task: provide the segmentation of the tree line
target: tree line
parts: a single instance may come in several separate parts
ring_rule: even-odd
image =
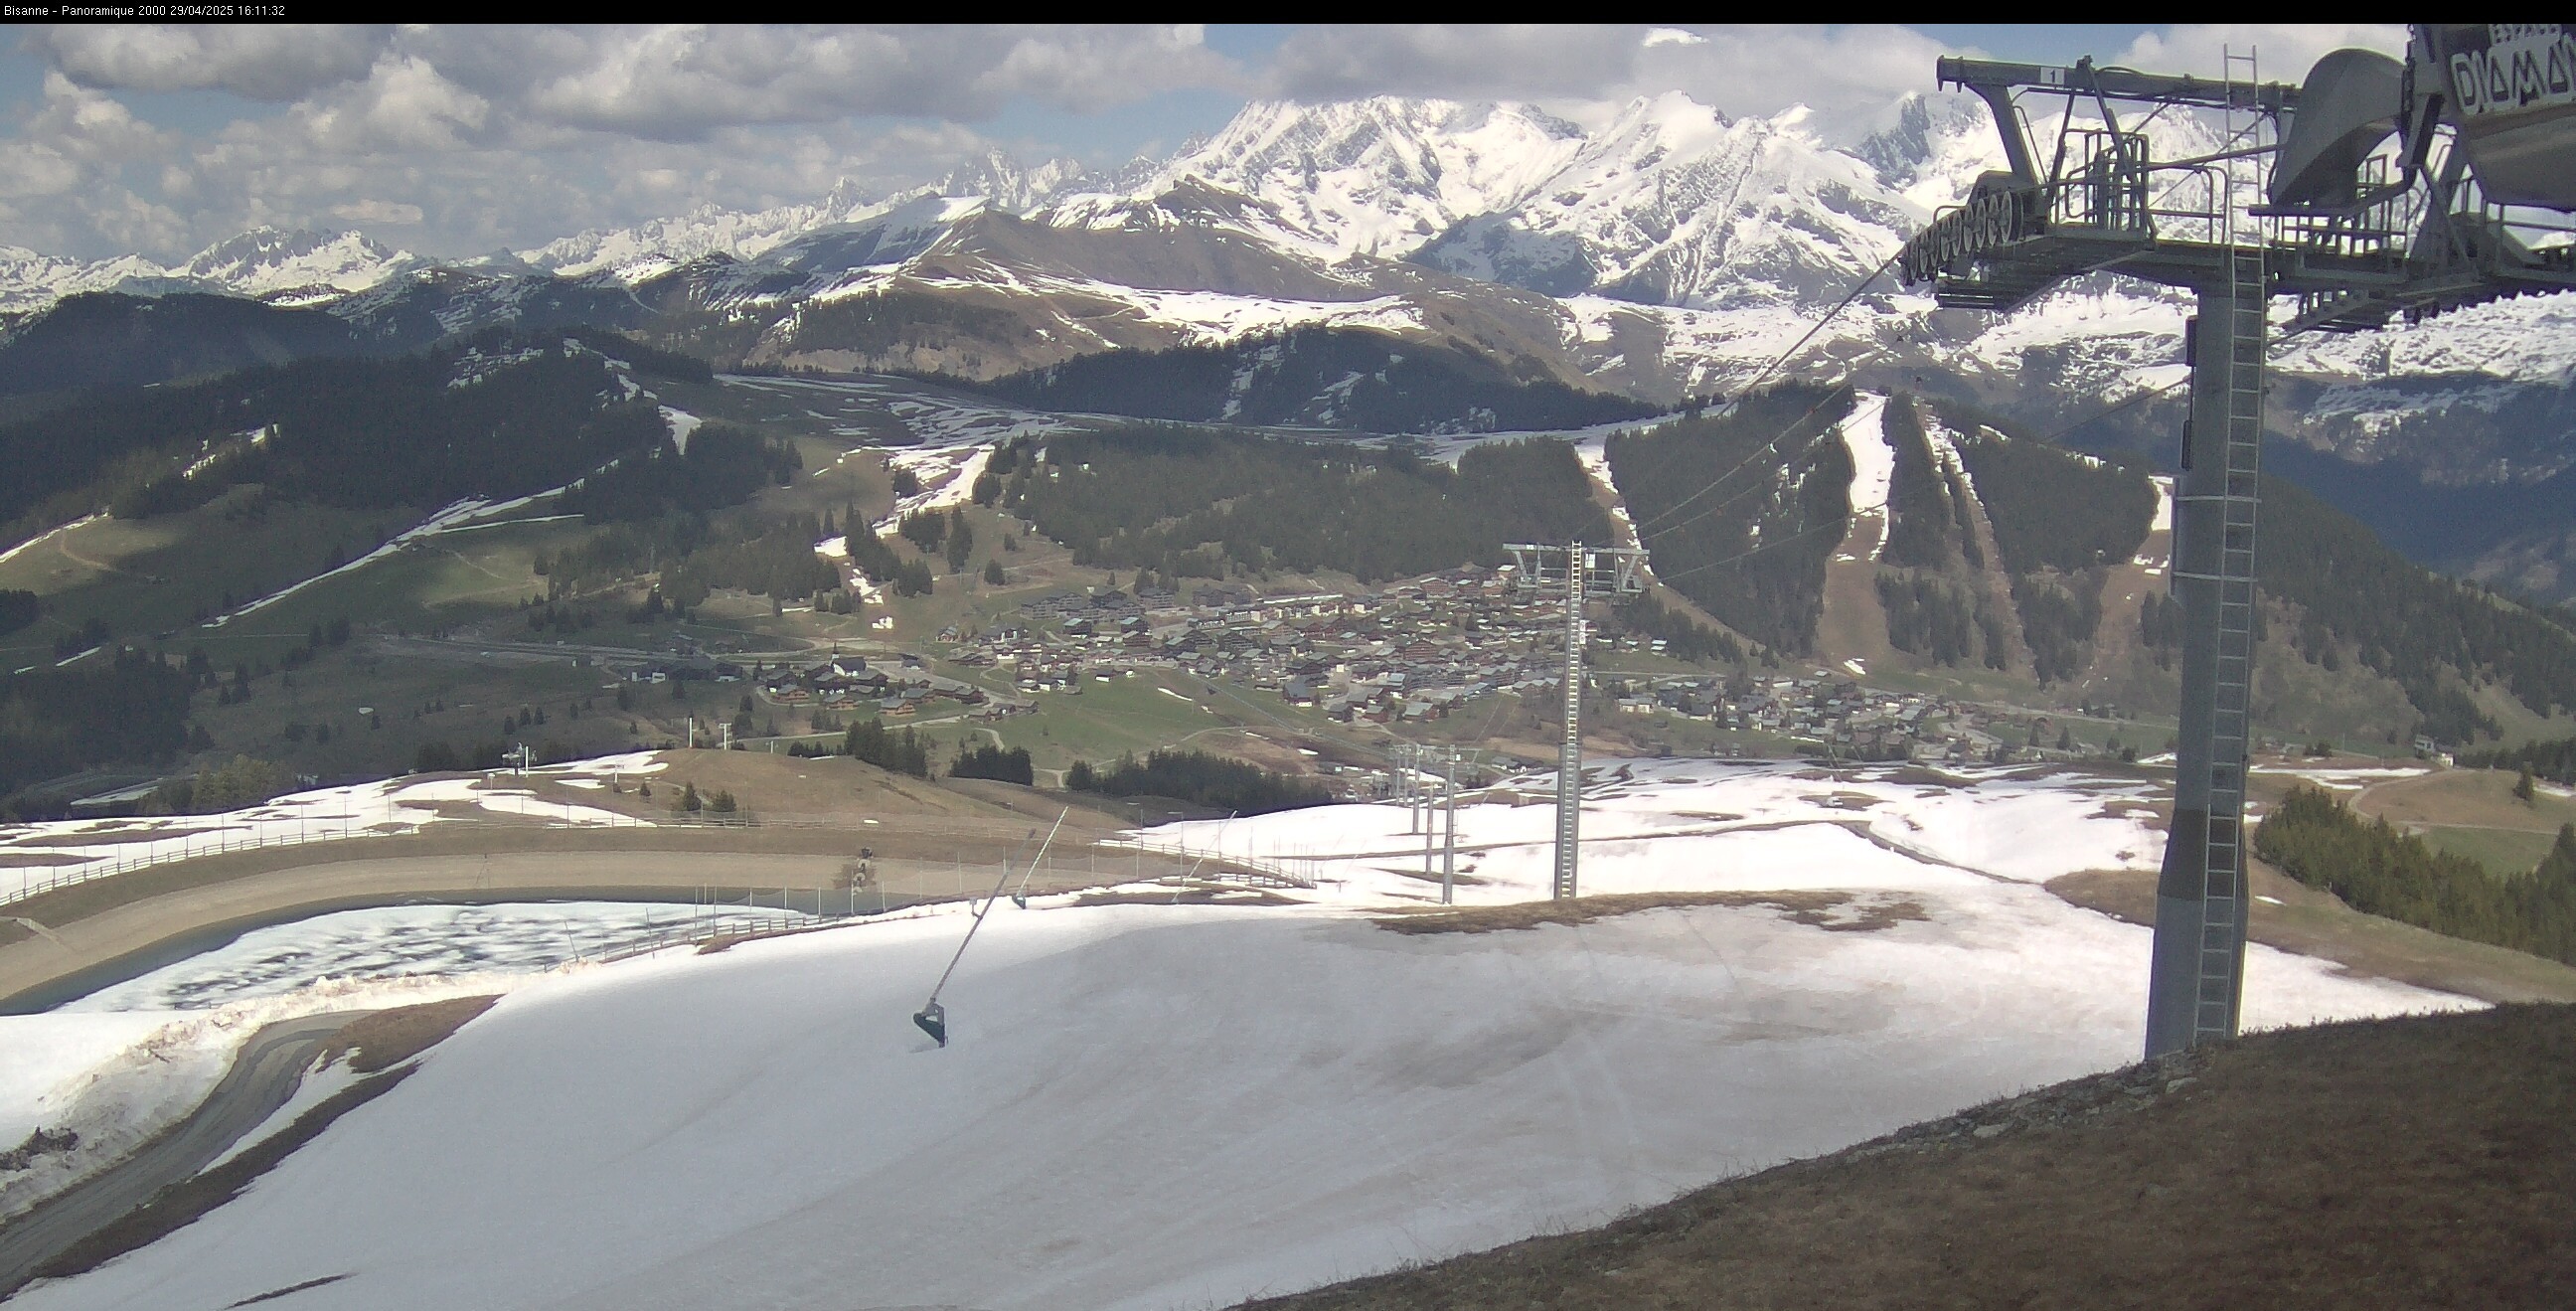
[[[1024,747],[1007,749],[991,744],[980,744],[970,749],[962,744],[948,771],[950,777],[994,780],[1025,785],[1034,785],[1034,769],[1030,752]]]
[[[1219,345],[1099,352],[973,386],[1027,406],[1191,423],[1299,424],[1378,433],[1473,432],[1571,428],[1640,417],[1652,409],[1627,398],[1576,389],[1549,377],[1542,365],[1527,357],[1505,364],[1457,350],[1365,329],[1300,327]]]
[[[1044,463],[1013,458],[1000,498],[1089,566],[1150,568],[1163,577],[1224,577],[1231,571],[1341,571],[1370,582],[1501,560],[1508,541],[1610,541],[1608,517],[1590,497],[1590,484],[1570,446],[1551,439],[1493,442],[1468,450],[1453,468],[1420,458],[1411,448],[1296,441],[1165,425],[1140,426],[1048,438]]]
[[[0,465],[13,473],[0,487],[0,519],[13,539],[108,504],[123,516],[146,517],[200,506],[232,486],[256,482],[287,498],[352,508],[435,505],[471,496],[507,497],[558,487],[621,457],[647,453],[667,435],[658,407],[645,399],[619,400],[619,378],[597,352],[565,345],[565,334],[493,330],[415,354],[392,358],[310,360],[250,369],[188,384],[102,390],[31,417],[0,425]]]
[[[1887,511],[1889,525],[1879,560],[1888,567],[1947,570],[1962,564],[1974,571],[1986,565],[1972,525],[1971,499],[1964,474],[1936,457],[1913,396],[1901,393],[1891,397],[1883,412],[1883,434],[1895,455]]]
[[[1962,665],[1978,659],[1981,649],[1986,667],[2002,668],[2006,654],[2000,622],[1991,612],[1982,590],[1929,571],[1882,569],[1875,582],[1886,619],[1890,644],[1900,651],[1920,655],[1946,666]]]
[[[1153,750],[1141,762],[1131,752],[1104,766],[1078,761],[1066,770],[1066,788],[1119,797],[1149,796],[1176,799],[1196,805],[1246,815],[1324,804],[1332,799],[1329,789],[1316,779],[1276,773],[1248,763],[1195,750]]]
[[[1672,658],[1695,663],[1718,661],[1740,665],[1745,658],[1742,646],[1733,635],[1701,624],[1676,607],[1668,606],[1648,591],[1617,605],[1613,612],[1617,627],[1666,643],[1664,654]]]
[[[1774,651],[1800,655],[1812,651],[1822,608],[1826,565],[1848,530],[1853,467],[1845,445],[1831,436],[1854,406],[1852,389],[1786,384],[1743,396],[1728,410],[1699,413],[1645,431],[1613,433],[1606,446],[1610,469],[1660,579],[1729,627]]]
[[[558,498],[561,510],[585,515],[594,524],[647,520],[675,513],[703,513],[747,500],[770,485],[788,486],[803,464],[792,440],[770,437],[738,425],[712,420],[700,423],[683,448],[668,435],[588,476]]]
[[[2492,678],[2533,710],[2576,709],[2576,629],[2560,619],[2475,584],[2437,576],[2385,546],[2369,528],[2291,483],[2265,477],[2258,568],[2266,591],[2357,653],[2360,662],[2397,682],[2424,719],[2420,731],[2438,740],[2466,745],[2499,732],[2499,724],[2476,705],[2470,683]]]
[[[2563,825],[2549,855],[2529,874],[2496,875],[2469,858],[2433,850],[2420,837],[2397,830],[2384,819],[2367,821],[2320,788],[2295,788],[2255,831],[2254,852],[2305,885],[2327,889],[2355,909],[2458,937],[2505,947],[2576,964],[2576,825]]]
[[[2460,754],[2456,762],[2463,767],[2515,769],[2562,784],[2576,786],[2576,735],[2563,739],[2539,741],[2508,749],[2503,748]]]
[[[189,702],[196,679],[175,662],[126,647],[103,659],[94,659],[66,668],[40,668],[0,678],[0,797],[14,797],[29,785],[112,762],[167,762],[190,743]],[[15,799],[12,812],[32,815],[71,798]]]
[[[1953,442],[1992,528],[2036,677],[2044,683],[2075,678],[2089,665],[2102,611],[2101,594],[2110,569],[2133,559],[2151,530],[2158,495],[2145,469],[2122,460],[2075,454],[2029,436],[2011,436],[1992,417],[1954,402],[1938,401],[1933,409],[1957,435]]]

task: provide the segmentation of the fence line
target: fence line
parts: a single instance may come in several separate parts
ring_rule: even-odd
[[[249,829],[225,827],[98,845],[113,847],[111,854],[74,865],[23,868],[13,887],[0,881],[0,907],[90,881],[200,857],[359,838],[402,838],[456,831],[457,820],[414,821],[410,828],[386,829],[406,821],[379,819],[362,823],[355,814],[316,820],[297,819],[291,831],[284,819],[255,820]],[[532,809],[500,812],[501,816],[533,820],[544,831],[735,829],[778,828],[843,831],[851,837],[854,850],[879,827],[825,816],[788,814],[677,815],[649,819],[591,808],[582,816],[567,806],[559,817]],[[1094,851],[1123,849],[1135,853],[1129,881],[1144,880],[1144,856],[1166,857],[1180,864],[1180,873],[1210,883],[1312,889],[1314,879],[1279,861],[1134,838],[1094,841]],[[903,833],[999,837],[998,833],[960,826],[906,824]],[[1102,882],[1097,854],[1087,856],[1085,884]],[[969,892],[962,862],[948,862],[956,867],[955,894]],[[1052,856],[1047,863],[1050,877],[1061,867]],[[891,866],[905,862],[887,859],[872,864]]]

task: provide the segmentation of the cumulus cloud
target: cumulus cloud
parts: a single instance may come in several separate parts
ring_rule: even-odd
[[[1901,26],[1434,25],[1301,27],[1250,68],[1211,48],[1197,26],[1092,25],[337,27],[110,26],[26,28],[17,49],[48,64],[43,93],[0,133],[0,241],[93,257],[138,249],[166,259],[258,223],[379,226],[433,254],[532,245],[588,227],[628,225],[709,206],[747,209],[888,191],[937,178],[995,146],[980,126],[1034,107],[1089,115],[1179,89],[1316,101],[1386,94],[1536,102],[1575,121],[1600,124],[1632,98],[1681,92],[1737,118],[1808,106],[1813,131],[1846,142],[1881,124],[1901,92],[1931,89],[1937,42]],[[2342,44],[2402,47],[2401,28],[2202,25],[2154,30],[2118,57],[2134,66],[2216,73],[2220,45],[2260,46],[2268,76],[2294,81],[2323,50]],[[227,125],[159,128],[130,112],[119,93],[190,90],[259,101]]]
[[[584,227],[631,224],[703,206],[751,209],[933,179],[995,147],[974,126],[1023,103],[1088,114],[1177,88],[1246,86],[1246,74],[1191,25],[250,27],[124,25],[27,29],[17,49],[48,64],[45,98],[0,137],[0,239],[88,257],[138,250],[168,259],[256,224],[392,226],[433,253],[537,243]],[[164,133],[127,111],[119,92],[215,91],[283,108]]]
[[[1239,78],[1232,61],[1208,48],[1196,26],[729,26],[665,25],[535,29],[445,28],[405,34],[400,46],[433,62],[451,80],[536,122],[670,140],[697,140],[722,127],[768,123],[811,123],[861,114],[980,121],[1018,98],[1085,113],[1179,87],[1224,84]]]
[[[1799,104],[1812,109],[1825,132],[1857,132],[1906,90],[1930,90],[1939,44],[1907,28],[1879,25],[1784,27],[1597,25],[1408,25],[1388,27],[1315,27],[1300,30],[1283,43],[1263,82],[1268,93],[1309,102],[1387,93],[1544,102],[1578,120],[1596,121],[1627,100],[1678,90],[1733,116],[1773,115]]]
[[[2223,77],[2225,52],[2258,54],[2261,77],[2267,81],[2300,83],[2318,58],[2332,49],[2361,46],[2402,58],[2408,38],[2404,25],[2351,23],[2295,24],[2183,24],[2142,33],[2114,62],[2143,70]]]
[[[1798,104],[1815,111],[1820,129],[1830,136],[1848,136],[1878,119],[1903,92],[1934,90],[1934,66],[1944,47],[1920,33],[1897,25],[1853,25],[1829,27],[1705,27],[1692,30],[1697,42],[1661,41],[1642,48],[1632,95],[1677,88],[1733,116],[1773,115]]]
[[[58,72],[45,76],[41,100],[11,136],[0,140],[0,202],[5,202],[9,242],[34,246],[103,245],[116,250],[165,249],[183,226],[175,212],[136,193],[122,180],[125,168],[161,160],[173,146],[173,138],[139,119],[113,97],[78,85]]]
[[[1277,50],[1264,88],[1274,95],[1302,101],[1327,101],[1387,94],[1473,99],[1527,100],[1556,97],[1599,99],[1633,78],[1650,30],[1642,26],[1509,24],[1497,25],[1406,24],[1381,26],[1318,25],[1297,30]]]
[[[365,74],[395,31],[389,26],[253,26],[120,23],[39,27],[30,31],[28,43],[63,73],[89,88],[158,91],[218,89],[259,101],[283,102]]]
[[[371,199],[357,202],[334,205],[329,212],[335,217],[351,223],[377,224],[401,226],[416,225],[422,221],[425,212],[419,205]]]

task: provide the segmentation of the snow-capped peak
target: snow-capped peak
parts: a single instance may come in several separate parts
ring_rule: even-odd
[[[975,160],[952,170],[936,189],[944,197],[980,199],[1001,210],[1022,214],[1034,209],[1081,181],[1087,175],[1080,164],[1070,159],[1053,159],[1032,167],[1024,167],[1006,153],[994,148]]]
[[[258,296],[321,287],[345,292],[366,289],[394,274],[422,264],[422,260],[357,233],[330,233],[262,227],[248,231],[206,248],[169,271],[170,275],[210,283],[239,294]]]
[[[1419,261],[1467,276],[1505,281],[1561,296],[1596,290],[1627,300],[1715,308],[1835,298],[1895,249],[1925,218],[1922,209],[1887,189],[1859,157],[1824,147],[1808,129],[1802,108],[1768,118],[1732,119],[1677,92],[1630,102],[1521,205],[1471,217],[1414,257]]]
[[[1400,258],[1466,217],[1510,207],[1529,197],[1583,145],[1581,129],[1527,105],[1465,104],[1446,100],[1380,97],[1314,105],[1264,101],[1247,106],[1216,136],[1178,155],[1132,193],[1142,199],[1191,181],[1264,201],[1318,243],[1314,253],[1334,259],[1360,252]]]

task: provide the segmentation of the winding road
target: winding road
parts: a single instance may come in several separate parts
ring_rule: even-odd
[[[222,1079],[193,1113],[119,1162],[0,1226],[0,1300],[9,1297],[42,1265],[77,1242],[140,1207],[163,1188],[198,1174],[290,1100],[315,1057],[338,1032],[371,1010],[330,1012],[275,1022],[253,1032]]]

